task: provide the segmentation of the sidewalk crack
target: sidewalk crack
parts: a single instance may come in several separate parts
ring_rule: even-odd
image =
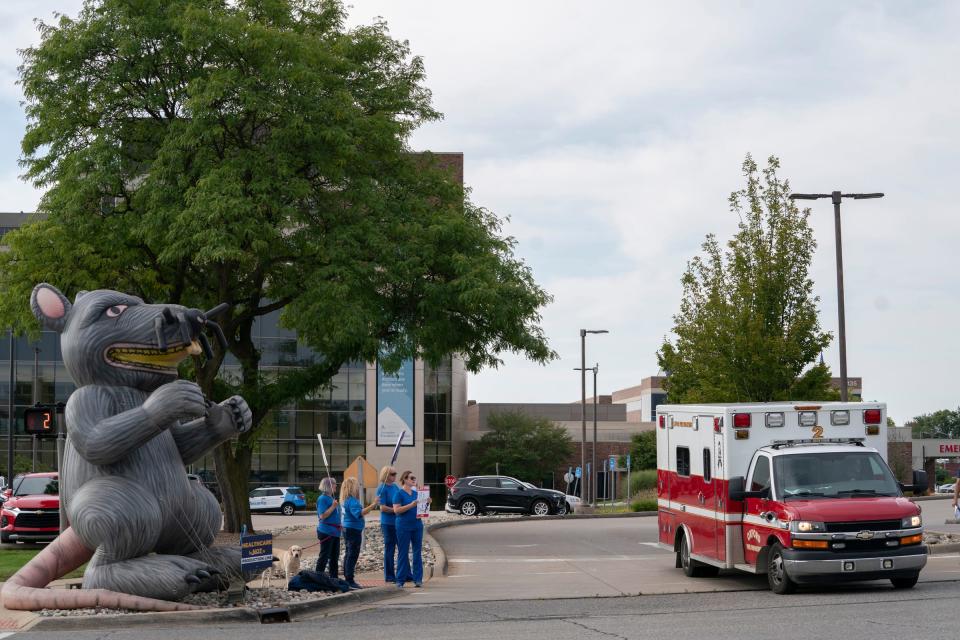
[[[573,625],[581,628],[587,630],[606,636],[619,639],[620,640],[630,640],[624,636],[613,633],[605,632],[568,618],[563,620]]]

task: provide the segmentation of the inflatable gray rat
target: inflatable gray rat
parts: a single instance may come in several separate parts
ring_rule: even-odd
[[[165,610],[193,608],[176,601],[193,592],[223,588],[230,574],[240,574],[240,548],[210,546],[221,527],[221,511],[212,493],[188,477],[184,466],[201,458],[208,450],[251,427],[251,411],[238,395],[218,404],[207,401],[196,383],[178,379],[177,365],[188,356],[211,352],[204,331],[213,329],[223,343],[223,335],[211,318],[225,304],[207,313],[177,305],[147,304],[139,298],[107,289],[81,293],[73,304],[54,287],[42,283],[33,289],[30,306],[43,327],[60,333],[63,362],[78,387],[66,404],[67,438],[59,485],[70,527],[6,583],[2,591],[4,607],[15,609],[110,607],[144,610]],[[43,586],[89,560],[81,590],[49,590]]]

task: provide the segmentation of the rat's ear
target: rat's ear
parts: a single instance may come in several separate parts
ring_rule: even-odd
[[[65,327],[68,315],[72,306],[70,302],[57,288],[45,283],[41,283],[34,288],[31,297],[31,308],[44,329],[52,330],[61,333]]]

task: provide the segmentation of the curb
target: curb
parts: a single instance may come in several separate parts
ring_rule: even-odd
[[[434,564],[430,566],[429,576],[426,580],[431,580],[435,577],[445,577],[447,574],[447,568],[448,566],[446,554],[439,542],[429,533],[430,529],[428,527],[424,533],[424,538],[430,545],[434,553]]]
[[[43,617],[18,631],[56,631],[129,628],[153,625],[174,626],[184,626],[208,623],[241,622],[259,622],[259,611],[248,606],[229,609],[210,609],[174,612],[147,612],[136,614],[125,614],[82,616]],[[313,601],[291,603],[285,607],[293,620],[297,615],[319,612],[334,613],[341,609],[351,608],[362,603],[379,601],[402,595],[403,591],[393,586],[383,586],[348,592]]]
[[[935,494],[920,496],[913,496],[908,499],[915,502],[919,502],[935,500],[941,500],[952,499],[953,495],[952,492],[948,494]]]
[[[960,551],[960,543],[946,543],[942,544],[933,544],[935,545],[927,544],[926,546],[928,555],[933,555],[950,553]]]

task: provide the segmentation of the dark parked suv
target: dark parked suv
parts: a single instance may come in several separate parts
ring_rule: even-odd
[[[446,505],[446,511],[471,516],[486,512],[494,512],[527,513],[538,516],[566,513],[566,503],[564,495],[560,492],[551,490],[534,488],[514,478],[505,476],[468,476],[459,479],[450,491]]]

